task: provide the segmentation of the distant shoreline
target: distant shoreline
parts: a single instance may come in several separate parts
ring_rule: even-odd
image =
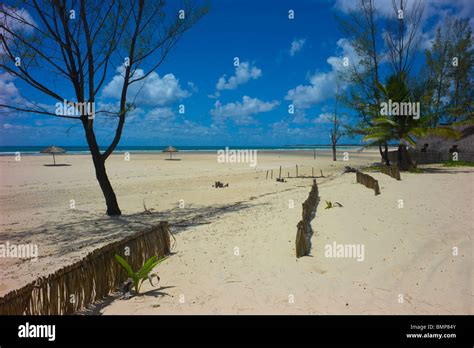
[[[331,145],[312,145],[304,146],[299,146],[189,146],[175,147],[182,153],[215,153],[216,151],[225,149],[226,147],[232,150],[247,149],[256,150],[260,152],[282,152],[305,151],[315,151],[322,152],[331,151]],[[40,150],[47,146],[0,146],[0,156],[14,156],[18,151],[22,155],[40,155]],[[144,147],[132,146],[123,146],[118,148],[113,152],[117,154],[122,154],[126,152],[137,154],[156,154],[161,153],[165,147],[157,146]],[[62,146],[67,152],[60,155],[73,155],[90,154],[88,147],[78,146]],[[365,148],[361,145],[341,145],[336,147],[338,151],[345,150],[352,151],[369,150],[374,150],[379,148],[370,146]],[[105,149],[100,150],[105,152]]]

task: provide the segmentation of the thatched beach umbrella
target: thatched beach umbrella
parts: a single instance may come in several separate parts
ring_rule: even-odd
[[[172,153],[174,152],[178,152],[178,150],[172,146],[168,146],[167,148],[162,151],[165,152],[169,152],[170,156],[170,159],[172,159]]]
[[[54,165],[56,165],[55,158],[55,154],[64,153],[66,152],[66,150],[62,148],[55,146],[50,146],[40,151],[41,153],[45,153],[52,154],[53,156]]]

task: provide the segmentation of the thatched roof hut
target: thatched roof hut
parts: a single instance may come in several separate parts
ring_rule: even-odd
[[[451,139],[443,138],[436,136],[430,136],[418,139],[416,149],[421,150],[427,143],[426,152],[433,152],[448,153],[451,148],[456,145],[458,152],[470,152],[474,153],[474,125],[468,125],[466,126],[457,126],[453,128],[460,132],[461,132],[462,136],[458,139]]]

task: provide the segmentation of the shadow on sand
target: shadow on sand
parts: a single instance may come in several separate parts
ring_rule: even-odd
[[[68,167],[72,165],[68,164],[45,164],[42,166],[49,167]]]
[[[16,231],[8,235],[10,241],[21,242],[27,240],[41,240],[43,245],[51,245],[54,250],[54,255],[47,255],[57,257],[72,252],[80,252],[82,248],[98,247],[123,238],[145,228],[156,225],[161,221],[168,221],[174,234],[179,233],[192,226],[210,224],[218,216],[267,204],[253,204],[241,202],[231,204],[207,206],[199,206],[189,205],[183,209],[175,208],[158,212],[142,212],[115,217],[73,209],[69,210],[60,221],[51,221],[31,229]],[[3,236],[0,232],[0,241]]]
[[[474,167],[472,170],[468,170],[460,167],[448,167],[444,168],[422,168],[423,172],[420,174],[454,174],[463,173],[465,174],[474,173]],[[452,169],[457,168],[454,170]]]
[[[70,209],[55,218],[33,228],[18,230],[0,231],[0,241],[7,240],[12,243],[20,244],[26,242],[39,241],[38,266],[38,271],[45,275],[69,264],[79,260],[93,250],[102,246],[124,238],[143,229],[156,225],[161,221],[168,221],[171,226],[171,230],[175,236],[191,227],[209,224],[226,214],[266,205],[266,203],[256,204],[252,202],[234,202],[236,203],[204,206],[190,204],[183,208],[175,208],[158,212],[152,211],[127,214],[117,217],[110,217],[102,213],[76,209]],[[24,273],[31,272],[30,263],[22,262],[17,265],[16,272]],[[146,296],[166,296],[165,287],[146,292]],[[102,301],[97,305],[104,307],[116,299],[112,295]],[[94,314],[99,313],[99,309]]]
[[[78,312],[77,315],[104,315],[100,312],[113,302],[119,300],[128,301],[134,299],[139,299],[147,297],[155,297],[155,298],[167,296],[172,296],[162,290],[173,288],[176,286],[162,286],[164,287],[155,288],[139,294],[140,295],[130,297],[129,299],[121,299],[123,293],[117,292],[111,295]],[[141,301],[137,301],[137,304],[141,303]]]

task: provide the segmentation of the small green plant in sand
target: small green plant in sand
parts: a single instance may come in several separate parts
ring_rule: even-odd
[[[448,161],[443,164],[443,166],[448,167],[460,167],[465,166],[474,167],[474,162],[462,161]]]
[[[333,202],[330,201],[326,201],[326,205],[325,209],[330,209],[336,207],[343,207],[343,205],[338,202],[331,203]]]
[[[140,269],[135,273],[128,262],[121,256],[116,254],[115,256],[116,260],[120,263],[127,272],[129,276],[133,282],[135,289],[135,293],[139,295],[140,288],[144,280],[148,279],[151,285],[154,286],[152,282],[153,277],[155,277],[159,280],[159,276],[155,273],[151,273],[154,267],[155,267],[164,260],[167,258],[165,257],[160,259],[156,256],[150,257]]]

